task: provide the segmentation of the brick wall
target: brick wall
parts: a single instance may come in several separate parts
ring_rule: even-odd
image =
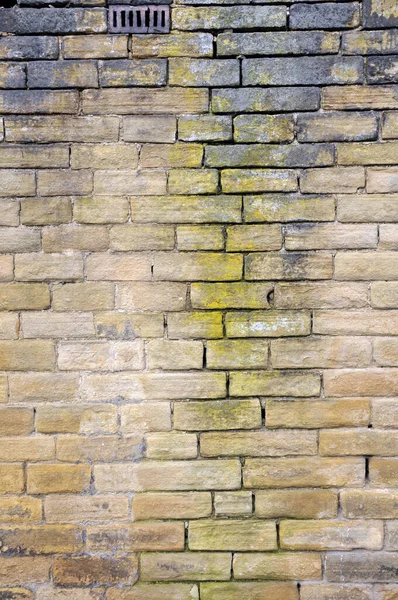
[[[46,0],[25,0],[19,8],[0,9],[0,292],[0,600],[393,600],[398,598],[398,366],[398,120],[398,7],[394,0],[307,3],[291,0],[238,5],[228,0],[182,0],[172,8],[172,33],[161,36],[108,35],[103,0],[73,0],[68,7],[45,7]]]

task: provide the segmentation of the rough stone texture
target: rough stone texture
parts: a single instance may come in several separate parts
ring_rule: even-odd
[[[398,12],[396,0],[174,0],[170,34],[132,35],[108,32],[106,0],[19,0],[17,7],[0,9],[0,600],[398,600],[398,532]]]

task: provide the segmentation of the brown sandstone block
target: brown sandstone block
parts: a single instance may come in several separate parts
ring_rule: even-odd
[[[125,255],[122,253],[114,253],[110,254],[102,253],[93,253],[86,258],[86,269],[87,279],[98,281],[104,280],[108,281],[119,280],[131,281],[132,280],[147,280],[151,279],[151,268],[152,260],[151,256],[144,254],[134,254]]]
[[[57,557],[54,560],[53,571],[55,585],[70,586],[74,585],[88,587],[92,585],[101,584],[123,583],[127,585],[132,585],[138,578],[138,559],[133,553],[127,557],[93,556]]]
[[[174,227],[164,225],[141,225],[116,225],[110,229],[110,248],[113,250],[123,251],[164,250],[173,250],[175,243],[175,234]]]
[[[27,402],[38,403],[36,402],[63,401],[69,402],[78,399],[78,376],[73,374],[63,373],[17,373],[9,375],[10,397],[11,402]]]
[[[0,453],[2,460],[10,462],[41,461],[47,461],[55,458],[55,442],[53,438],[44,436],[38,436],[28,437],[17,436],[13,437],[4,437],[0,438]]]
[[[116,308],[123,309],[132,310],[153,311],[157,312],[166,310],[179,311],[184,310],[186,306],[187,290],[187,285],[182,283],[172,282],[152,282],[148,283],[140,282],[132,283],[121,283],[117,285],[116,296]]]
[[[212,509],[212,504],[210,492],[188,492],[154,493],[145,493],[135,494],[132,503],[132,508],[133,516],[135,521],[151,519],[193,519],[205,517],[210,517]]]
[[[115,371],[119,371],[140,370],[144,368],[144,345],[142,341],[137,339],[132,341],[119,340],[110,342],[103,341],[73,343],[67,342],[61,342],[58,347],[58,355],[57,361],[59,370]]]
[[[317,441],[315,432],[291,431],[267,431],[245,432],[237,432],[217,433],[202,433],[200,437],[200,451],[202,456],[210,457],[221,456],[263,456],[304,455],[312,455],[316,454],[317,448]]]
[[[321,583],[304,583],[300,589],[302,600],[330,600],[337,595],[340,600],[370,600],[372,592],[370,586],[329,584],[323,582]]]
[[[291,371],[286,371],[282,373],[275,371],[232,371],[230,378],[230,392],[231,396],[251,396],[255,395],[274,396],[297,396],[310,397],[319,394],[320,386],[320,380],[319,375],[312,373],[302,373]]]
[[[266,399],[266,423],[268,428],[295,428],[314,429],[326,427],[344,427],[365,426],[369,424],[371,415],[370,410],[371,408],[369,399],[365,398],[351,398],[353,399],[330,400],[331,399],[320,400],[314,399],[280,400]]]
[[[104,310],[111,310],[114,306],[114,284],[110,282],[87,282],[89,283],[58,284],[54,285],[52,290],[53,300],[53,309],[57,311],[81,311]]]
[[[328,490],[296,489],[277,490],[256,491],[255,496],[255,515],[261,518],[274,518],[323,519],[332,518],[337,516],[337,504],[338,498],[335,492]]]
[[[50,254],[29,253],[27,254],[18,254],[15,258],[15,279],[21,281],[66,281],[81,280],[83,277],[83,263],[82,258],[78,253],[66,255],[54,253]]]
[[[275,523],[266,521],[248,520],[200,520],[189,523],[188,545],[190,550],[226,550],[249,551],[267,551],[276,550],[277,546]]]
[[[45,516],[47,522],[62,523],[102,522],[111,521],[124,521],[129,520],[129,507],[128,498],[123,496],[105,495],[84,496],[70,495],[53,495],[46,498],[44,504]]]
[[[237,554],[234,556],[233,567],[234,578],[239,579],[294,580],[305,580],[320,579],[322,571],[321,555],[314,553],[293,553],[279,552],[277,553],[253,553]]]
[[[83,465],[52,464],[48,464],[36,465],[32,464],[28,465],[27,472],[27,488],[29,493],[36,494],[63,493],[74,493],[86,491],[90,483],[91,467]]]
[[[374,519],[392,519],[397,518],[398,513],[397,506],[397,492],[392,490],[343,490],[340,495],[340,500],[344,516],[351,519],[355,518]]]
[[[108,526],[89,526],[87,529],[87,539],[86,543],[88,551],[94,553],[107,553],[145,551],[176,551],[184,549],[184,540],[185,528],[183,522],[145,522],[114,526],[110,531]]]
[[[324,378],[325,394],[331,396],[394,396],[398,395],[397,369],[391,368],[386,368],[382,369],[372,368],[373,369],[343,370],[332,370],[324,372]]]
[[[128,312],[102,312],[94,314],[96,333],[97,337],[111,339],[133,339],[137,337],[155,338],[162,337],[164,328],[163,315],[154,313],[150,314],[144,314]]]
[[[204,600],[260,600],[268,596],[273,598],[273,600],[297,600],[298,596],[298,592],[294,584],[271,582],[242,582],[238,583],[234,582],[229,582],[224,584],[205,583],[201,585],[201,595]]]
[[[244,400],[220,400],[201,402],[179,402],[174,404],[174,428],[179,430],[188,431],[197,431],[235,429],[255,429],[261,427],[261,407],[258,399],[248,399]]]
[[[364,283],[314,282],[300,282],[296,283],[278,283],[275,288],[275,295],[274,302],[277,309],[289,309],[344,308],[354,308],[363,307],[368,305],[368,284]]]
[[[268,298],[273,289],[273,284],[269,283],[234,282],[228,283],[204,283],[194,282],[191,286],[191,301],[193,308],[206,309],[212,309],[235,308],[242,309],[269,308],[269,303]]]
[[[68,142],[66,141],[90,143],[91,142],[109,142],[118,140],[119,125],[119,119],[115,117],[74,117],[56,116],[52,117],[40,116],[34,116],[30,117],[11,117],[6,120],[5,128],[7,140],[13,142],[35,142],[39,143],[50,142]],[[25,102],[30,101],[26,97]]]
[[[143,441],[142,435],[138,434],[122,438],[115,436],[106,436],[85,438],[84,436],[65,436],[58,439],[57,444],[57,459],[64,462],[83,462],[92,464],[94,462],[105,462],[110,463],[114,461],[136,461],[143,458],[145,449]]]
[[[24,473],[22,464],[12,464],[0,463],[0,494],[20,493],[24,493]],[[0,582],[2,581],[2,577],[1,560],[0,563]]]
[[[272,252],[268,253],[253,253],[245,256],[245,279],[252,280],[293,280],[308,279],[312,280],[327,279],[331,279],[333,274],[333,256],[329,253],[283,253]]]
[[[25,338],[48,338],[46,337],[57,338],[92,337],[94,334],[93,313],[51,312],[35,312],[22,313],[22,324]]]
[[[203,365],[203,344],[198,341],[193,341],[183,340],[179,341],[159,339],[160,340],[152,340],[147,343],[146,350],[148,365],[149,369],[178,370],[201,369]]]
[[[197,436],[193,434],[174,432],[148,433],[145,437],[145,441],[146,451],[145,456],[150,459],[159,460],[169,460],[192,459],[197,457],[198,453],[198,445]]]
[[[280,527],[281,548],[291,550],[353,550],[357,549],[380,550],[383,546],[383,540],[384,536],[383,525],[382,521],[350,521],[349,523],[342,521],[323,521],[282,521]]]
[[[151,402],[144,402],[121,406],[121,431],[125,434],[137,432],[158,431],[171,431],[171,413],[170,404],[166,402],[157,403]]]
[[[145,584],[138,583],[134,587],[129,589],[117,588],[108,589],[108,596],[109,600],[163,600],[166,593],[168,600],[191,600],[193,595],[198,593],[197,587],[191,583],[183,584],[185,583],[153,584]]]
[[[78,552],[82,550],[83,546],[83,541],[81,529],[71,525],[44,525],[34,526],[30,526],[8,529],[4,527],[0,530],[0,543],[9,555],[46,555]]]
[[[91,114],[106,114],[110,112],[117,114],[171,114],[200,113],[207,112],[209,91],[205,89],[183,88],[166,88],[162,89],[150,88],[136,90],[127,88],[118,90],[112,89],[94,90],[86,90],[82,92],[83,106],[83,112]]]
[[[56,225],[64,223],[70,223],[72,219],[72,208],[71,199],[66,197],[60,197],[58,198],[50,197],[48,198],[22,199],[21,206],[21,221],[23,225]]]
[[[5,407],[0,409],[0,435],[4,436],[15,435],[29,435],[34,430],[34,416],[33,409],[29,408]]]
[[[273,368],[281,369],[292,368],[312,368],[365,367],[371,364],[372,354],[372,346],[370,340],[351,337],[338,337],[328,338],[311,336],[307,338],[271,340],[271,364]]]
[[[233,312],[227,313],[225,319],[226,333],[228,337],[242,338],[251,337],[272,337],[291,336],[308,335],[310,332],[310,318],[309,313],[305,312],[283,311],[285,312],[269,310],[271,311]]]
[[[51,559],[46,557],[0,557],[0,584],[8,586],[15,585],[28,584],[26,585],[49,583],[50,577]]]
[[[63,53],[63,57],[67,59],[89,59],[124,58],[128,56],[128,49],[127,47],[128,37],[124,35],[98,35],[94,36],[82,35],[77,36],[67,36],[62,39]]]
[[[135,168],[138,163],[138,151],[135,144],[107,144],[89,145],[84,144],[80,145],[73,145],[71,149],[71,169],[84,169],[88,168],[101,169]]]
[[[182,581],[186,580],[191,581],[193,579],[197,581],[209,580],[218,581],[225,581],[230,578],[231,564],[231,554],[226,552],[220,553],[213,552],[209,553],[201,552],[186,552],[182,553],[169,553],[165,554],[157,553],[150,553],[141,555],[141,580],[146,581]]]
[[[39,433],[74,433],[89,434],[116,433],[117,429],[117,407],[113,405],[110,404],[106,405],[72,406],[39,406],[36,410],[36,428]]]
[[[177,246],[178,250],[188,250],[192,251],[199,250],[223,250],[225,245],[223,228],[217,225],[192,226],[188,225],[182,225],[177,227]]]
[[[38,172],[38,191],[41,196],[58,196],[81,195],[90,194],[93,189],[93,178],[92,173],[88,170],[80,170],[76,171],[68,170],[44,170]]]
[[[55,350],[53,342],[49,341],[29,340],[16,340],[12,341],[0,341],[0,370],[27,371],[54,370],[55,362]]]
[[[112,196],[102,196],[100,197],[75,198],[74,203],[73,212],[75,221],[79,223],[102,224],[123,223],[128,220],[129,208],[129,204],[127,198]]]
[[[216,516],[232,517],[245,516],[251,515],[253,510],[253,499],[251,491],[237,491],[235,492],[216,492],[214,496],[214,508]]]

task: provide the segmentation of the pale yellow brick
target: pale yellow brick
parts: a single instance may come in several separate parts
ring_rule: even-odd
[[[198,594],[197,586],[190,583],[149,584],[145,584],[138,583],[134,587],[129,589],[113,588],[108,590],[108,596],[109,600],[162,600],[166,593],[168,600],[190,600]]]
[[[292,580],[312,580],[321,578],[322,568],[321,555],[314,553],[288,553],[280,552],[278,553],[253,553],[237,554],[234,556],[233,567],[234,577],[237,579],[261,579]]]
[[[227,313],[225,318],[226,332],[227,336],[239,338],[246,337],[274,337],[304,335],[310,334],[310,316],[308,312],[282,311],[254,311],[252,312],[235,312]]]
[[[398,108],[398,104],[394,88],[390,86],[366,86],[353,85],[349,86],[335,86],[325,87],[322,91],[322,107],[326,110],[351,110],[355,109],[364,110]]]
[[[369,473],[370,487],[383,488],[397,488],[397,458],[371,458],[369,462]]]
[[[132,37],[132,55],[138,57],[165,57],[188,56],[192,57],[209,56],[213,56],[213,40],[211,34],[202,32],[193,32],[195,33],[175,31],[166,36],[161,35],[139,36],[136,35]]]
[[[128,433],[154,431],[171,431],[171,411],[170,404],[166,402],[159,403],[149,402],[137,403],[121,406],[121,429],[124,434]]]
[[[398,265],[395,260],[396,256],[395,252],[381,251],[376,253],[368,252],[353,252],[337,253],[335,261],[335,278],[341,280],[379,280],[382,272],[382,280],[394,280],[398,279]]]
[[[221,180],[222,191],[226,193],[257,192],[292,192],[298,190],[297,178],[296,173],[291,170],[283,170],[261,169],[252,170],[242,169],[226,169],[222,171]]]
[[[24,492],[24,472],[22,464],[12,464],[0,463],[0,494],[9,494],[14,493],[19,494]],[[0,583],[2,580],[2,574],[1,561],[0,564]]]
[[[379,247],[384,250],[394,250],[398,249],[398,238],[397,229],[396,225],[386,224],[388,225],[379,225],[379,237],[380,235]]]
[[[317,437],[315,432],[296,431],[266,431],[244,432],[239,431],[222,433],[202,433],[200,439],[200,449],[201,455],[206,457],[225,456],[254,456],[315,455],[317,451]]]
[[[190,251],[199,250],[222,250],[224,247],[224,233],[222,227],[209,225],[205,226],[198,226],[182,225],[177,227],[176,236],[177,234],[177,244],[178,250],[186,250]]]
[[[42,230],[42,238],[43,250],[46,252],[60,252],[83,251],[99,251],[108,249],[109,245],[109,236],[108,231],[105,227],[85,225],[78,226],[74,225],[61,225],[57,227],[44,227]]]
[[[372,351],[371,341],[362,338],[348,337],[339,337],[327,338],[314,336],[301,339],[294,339],[276,340],[271,342],[271,364],[273,368],[326,368],[349,367],[365,367],[371,364]]]
[[[110,247],[112,250],[125,251],[162,250],[170,250],[174,249],[175,239],[174,227],[165,225],[117,225],[111,228],[110,233]]]
[[[2,460],[9,462],[40,461],[47,461],[55,458],[55,442],[53,438],[44,436],[21,437],[19,436],[15,437],[0,438],[0,455],[2,456]]]
[[[175,141],[177,125],[176,117],[170,116],[145,115],[141,116],[132,116],[123,118],[123,137],[124,141],[166,143]],[[140,38],[144,43],[144,38]]]
[[[357,549],[380,550],[383,546],[383,541],[384,535],[382,522],[374,521],[350,521],[349,523],[342,521],[282,521],[280,525],[280,538],[281,548],[291,550],[353,550]]]
[[[16,340],[10,341],[0,341],[0,370],[27,371],[54,370],[55,364],[55,350],[53,342],[41,340]]]
[[[370,193],[381,193],[398,192],[398,170],[396,167],[380,168],[367,168],[367,191]]]
[[[217,195],[219,196],[194,196],[140,197],[131,199],[131,217],[133,222],[194,223],[213,223],[238,222],[242,221],[241,212],[242,198],[239,196],[235,196]]]
[[[19,435],[29,435],[34,430],[34,416],[33,409],[27,408],[9,407],[0,408],[0,436]]]
[[[0,282],[6,282],[14,280],[14,260],[12,255],[2,255],[0,258]]]
[[[207,583],[201,584],[201,595],[204,600],[259,600],[268,596],[273,598],[273,600],[297,600],[298,594],[295,584],[291,583],[267,582],[228,582],[224,583]]]
[[[0,199],[0,225],[3,226],[15,227],[19,225],[20,202],[18,200],[10,199]]]
[[[98,491],[110,491],[114,492],[125,491],[178,491],[224,489],[228,490],[239,489],[241,476],[241,465],[237,459],[220,461],[216,460],[157,461],[146,461],[142,463],[133,464],[95,465],[94,474]]]
[[[174,550],[176,551],[184,549],[184,523],[180,522],[143,522],[123,525],[113,525],[111,529],[107,526],[89,526],[87,529],[87,540],[86,544],[89,552],[110,552],[155,551]]]
[[[277,549],[276,528],[274,522],[270,522],[257,520],[230,520],[202,520],[194,521],[189,524],[188,545],[190,550],[225,550],[248,551],[269,551]]]
[[[10,399],[13,402],[24,402],[33,403],[63,401],[70,402],[78,399],[78,376],[73,374],[63,373],[37,373],[33,374],[25,373],[23,374],[13,374],[9,375]]]
[[[0,403],[6,403],[8,400],[8,385],[7,376],[5,375],[0,375]]]
[[[332,112],[321,113],[299,116],[298,121],[298,132],[297,137],[300,142],[333,141],[350,141],[373,140],[377,138],[377,123],[376,116],[371,114],[356,112]]]
[[[166,194],[166,172],[158,170],[147,170],[99,170],[94,173],[94,190],[95,194],[111,196],[119,196],[124,194],[150,196],[154,194]],[[91,191],[87,192],[81,192],[82,195]],[[84,173],[84,171],[78,171],[78,173]]]
[[[127,341],[118,340],[110,342],[103,341],[73,343],[63,342],[59,344],[57,361],[59,370],[113,371],[119,371],[140,370],[144,368],[144,345],[141,340]]]
[[[339,429],[329,430],[325,429],[320,432],[319,447],[320,456],[353,456],[370,455],[393,456],[398,454],[398,433],[392,430],[386,431],[382,431],[374,429],[361,429],[358,428],[341,430]]]
[[[252,309],[269,307],[269,295],[273,290],[274,284],[262,283],[236,282],[234,283],[193,283],[191,286],[191,303],[194,308],[204,309],[243,308]]]
[[[207,338],[205,339],[219,338],[223,336],[222,313],[218,312],[203,313],[199,312],[181,312],[179,313],[171,313],[167,315],[168,331],[168,335],[170,339],[199,338]]]
[[[198,446],[196,434],[191,434],[172,432],[166,433],[149,433],[145,436],[146,448],[146,457],[150,459],[159,460],[175,460],[196,458],[198,453]]]
[[[313,329],[314,333],[330,335],[345,335],[349,334],[362,335],[386,335],[394,333],[395,325],[398,321],[398,311],[387,311],[373,309],[371,310],[345,311],[346,310],[326,311],[318,311],[314,312]]]
[[[176,492],[174,493],[145,493],[135,494],[132,501],[132,511],[134,520],[161,519],[193,519],[211,516],[212,506],[211,494],[208,492]]]
[[[28,493],[37,494],[64,493],[74,493],[86,491],[90,485],[91,467],[85,465],[53,464],[48,463],[46,464],[30,464],[27,468],[27,487]]]
[[[386,519],[390,519],[397,518],[397,501],[398,495],[396,491],[392,490],[343,490],[340,494],[340,499],[344,517],[353,518],[377,519],[381,518]]]
[[[382,123],[382,135],[384,139],[393,139],[398,137],[398,123],[397,114],[394,110],[390,112],[385,112],[383,116]]]
[[[92,313],[55,312],[33,312],[23,313],[22,320],[22,326],[25,338],[57,338],[92,337],[94,334],[94,326]]]
[[[108,197],[105,196],[101,197],[75,198],[73,212],[75,221],[79,223],[103,224],[122,223],[128,221],[129,209],[129,204],[127,198],[112,196]]]
[[[0,312],[0,340],[5,339],[5,340],[10,339],[9,340],[18,338],[19,328],[19,321],[17,313]]]
[[[183,116],[178,119],[178,138],[185,141],[222,141],[232,139],[232,116],[203,115],[194,115],[190,116]]]
[[[374,427],[387,428],[398,428],[398,403],[396,398],[376,398],[371,401],[372,407],[372,413],[371,422]]]
[[[398,282],[376,282],[371,284],[371,303],[373,307],[378,308],[398,308]]]
[[[41,499],[25,496],[9,496],[0,499],[0,522],[17,524],[31,522],[40,522],[42,519],[42,503]]]
[[[83,260],[79,253],[66,255],[54,253],[55,254],[46,254],[32,253],[30,254],[18,254],[15,258],[15,276],[16,280],[25,281],[70,281],[83,279]]]
[[[298,283],[278,283],[275,288],[275,295],[274,302],[277,309],[285,309],[350,308],[358,308],[368,306],[368,283],[345,283],[331,282],[317,283],[308,282],[302,283]]]
[[[110,282],[99,282],[97,283],[79,283],[60,285],[54,285],[52,290],[53,300],[53,309],[57,311],[79,311],[108,310],[114,308],[114,284]]]
[[[115,461],[121,462],[130,461],[136,462],[144,457],[144,447],[142,434],[138,434],[122,438],[115,436],[101,436],[97,437],[73,436],[62,436],[57,441],[57,459],[63,462],[88,463],[90,464],[100,462],[111,463]]]
[[[171,310],[180,311],[184,310],[186,306],[187,290],[187,284],[172,282],[153,282],[149,283],[137,282],[133,284],[127,283],[118,284],[116,294],[116,308],[131,310],[136,310],[153,311],[157,312],[165,310]]]
[[[56,225],[64,223],[70,223],[72,219],[72,206],[71,199],[66,197],[51,197],[47,198],[22,199],[21,206],[21,220],[22,224],[31,226],[38,225]]]
[[[36,410],[36,430],[40,433],[78,433],[85,434],[116,433],[118,428],[117,419],[117,407],[110,404],[105,405],[77,406],[39,406]]]
[[[34,196],[36,192],[36,183],[34,171],[8,170],[2,170],[2,175],[0,185],[0,197],[21,196]]]
[[[155,338],[163,336],[164,326],[162,314],[147,314],[115,312],[101,312],[95,314],[95,322],[96,334],[98,338],[121,339],[133,339],[137,337]]]
[[[244,197],[244,220],[248,222],[264,222],[317,221],[333,221],[335,212],[334,201],[333,196],[299,196],[287,194],[271,194],[267,195],[251,196],[249,195]]]
[[[128,56],[127,42],[129,38],[125,35],[97,35],[93,36],[81,35],[63,37],[63,57],[69,59],[122,58]]]
[[[394,164],[398,148],[398,142],[387,142],[385,143],[357,143],[337,144],[337,163],[341,165],[389,165]]]
[[[312,280],[327,279],[331,279],[333,274],[333,256],[328,253],[281,253],[272,252],[268,253],[256,253],[245,255],[245,278],[249,280],[293,280],[308,279]]]
[[[209,580],[218,581],[225,581],[230,579],[231,563],[231,554],[225,552],[219,553],[213,552],[209,553],[201,552],[186,552],[184,553],[150,553],[141,555],[141,579],[144,581],[205,581]]]
[[[295,489],[277,490],[257,491],[255,494],[255,515],[261,518],[274,518],[323,519],[337,517],[338,497],[336,493],[329,490]]]
[[[261,340],[219,340],[217,341],[211,341],[207,342],[207,348],[206,363],[208,368],[213,369],[265,368],[268,366],[268,351],[269,345],[267,341]]]
[[[95,556],[88,555],[65,557],[55,557],[53,567],[53,579],[55,584],[69,587],[73,586],[109,584],[118,584],[123,583],[127,585],[133,585],[138,578],[138,557],[134,553],[127,556],[115,557],[109,555],[101,556]]]
[[[187,194],[213,194],[217,192],[219,175],[218,177],[218,171],[214,169],[175,169],[169,172],[168,183],[168,190],[170,194],[178,194],[182,195]]]
[[[13,585],[19,585],[23,584],[32,585],[32,583],[49,583],[50,579],[51,558],[47,557],[2,557],[0,560],[0,584],[8,586]]]
[[[200,402],[191,401],[189,402],[179,402],[174,404],[174,428],[178,430],[195,431],[237,429],[255,429],[261,427],[261,407],[258,399],[246,399],[244,400],[227,400]]]
[[[303,399],[299,399],[292,401],[266,399],[266,423],[268,428],[294,428],[315,429],[325,427],[356,427],[369,425],[370,421],[371,411],[370,402],[368,398],[350,398],[334,400],[329,399],[321,400],[311,399],[307,400]]]
[[[18,253],[39,251],[41,247],[40,238],[40,231],[36,229],[0,227],[0,253]]]
[[[0,149],[0,168],[52,168],[60,168],[69,166],[69,148],[66,146],[49,146],[29,145],[19,146],[3,145]]]
[[[361,458],[324,458],[313,456],[314,457],[276,458],[259,458],[247,459],[243,471],[243,481],[244,487],[251,488],[319,487],[363,487],[365,478],[365,461]]]
[[[253,500],[251,492],[241,491],[235,492],[217,492],[214,496],[214,507],[216,516],[226,516],[230,517],[239,516],[246,516],[251,514],[253,509]]]
[[[72,145],[71,152],[71,169],[123,169],[136,168],[138,164],[138,151],[135,144],[103,144],[89,145],[85,144],[81,145]]]
[[[37,591],[37,596],[38,600],[66,600],[72,593],[74,600],[101,600],[101,596],[103,589],[99,588],[92,589],[76,588],[66,588],[44,587],[40,587]]]
[[[391,368],[378,369],[376,368],[367,369],[347,370],[329,370],[324,373],[324,380],[325,394],[336,397],[353,396],[394,396],[398,395],[397,375],[397,369]]]
[[[91,171],[87,170],[73,170],[46,170],[38,171],[38,191],[41,196],[59,196],[82,195],[90,194],[93,189],[93,177]]]
[[[398,213],[397,194],[381,194],[376,193],[372,194],[341,195],[337,196],[337,212],[338,220],[342,222],[354,222],[358,223],[365,222],[397,222],[398,218]]]
[[[123,496],[107,495],[82,496],[74,495],[56,495],[45,498],[44,507],[46,522],[65,523],[94,522],[119,521],[125,521],[129,520],[129,507],[128,498]]]
[[[280,226],[274,225],[238,225],[236,226],[228,227],[226,231],[227,239],[226,246],[226,250],[230,252],[243,251],[279,250],[282,246],[282,235]]]
[[[278,115],[240,115],[234,118],[234,141],[243,143],[254,142],[268,143],[273,142],[277,143],[294,141],[294,124],[293,120],[290,116]]]
[[[331,167],[329,168],[308,169],[302,172],[300,182],[300,190],[304,193],[355,193],[361,188],[365,187],[365,175],[363,167]]]
[[[199,144],[183,143],[164,145],[158,143],[156,144],[144,144],[141,149],[140,156],[140,165],[144,168],[182,168],[197,168],[201,166],[203,154],[203,146]]]
[[[330,600],[337,597],[341,600],[371,600],[372,596],[372,591],[370,586],[336,584],[328,584],[323,582],[321,583],[304,583],[300,590],[302,600]]]
[[[310,225],[299,225],[287,226],[285,237],[285,247],[289,250],[320,250],[348,248],[349,249],[360,248],[376,248],[378,244],[378,234],[376,225],[358,225],[338,224]]]
[[[60,553],[71,553],[81,551],[83,547],[82,530],[72,525],[49,525],[30,525],[26,527],[21,526],[17,528],[9,529],[3,528],[0,534],[0,538],[3,545],[11,555],[20,553],[23,547],[23,553],[30,555],[48,555]]]
[[[319,376],[315,373],[303,373],[291,371],[280,372],[276,371],[232,371],[230,375],[230,392],[231,396],[252,396],[254,395],[273,396],[311,397],[319,394],[320,388],[320,381]]]
[[[396,338],[381,338],[374,340],[374,360],[378,366],[398,366],[398,344]]]
[[[201,369],[203,365],[203,344],[198,341],[193,341],[183,340],[179,341],[159,339],[148,341],[146,350],[148,365],[149,369],[178,370]]]
[[[104,280],[108,281],[119,280],[145,280],[151,279],[151,267],[152,261],[151,256],[143,254],[134,254],[124,255],[121,253],[108,254],[102,253],[95,253],[88,256],[86,260],[86,269],[87,279],[98,281]]]

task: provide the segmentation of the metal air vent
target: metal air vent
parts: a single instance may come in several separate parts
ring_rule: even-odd
[[[137,6],[125,5],[109,5],[109,33],[134,33],[138,34],[165,33],[169,33],[170,29],[170,7],[167,5],[141,5]]]

